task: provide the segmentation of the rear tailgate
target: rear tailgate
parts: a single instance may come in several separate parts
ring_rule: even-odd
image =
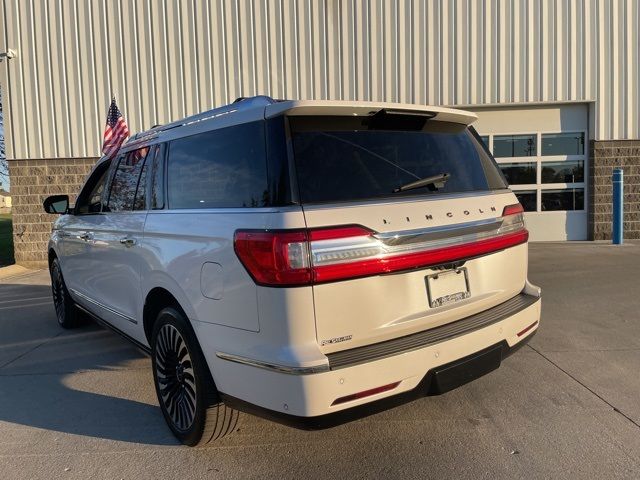
[[[442,273],[442,269],[424,268],[320,284],[313,286],[316,320],[317,338],[324,354],[378,342],[439,326],[480,312],[505,301],[519,293],[524,286],[526,278],[527,254],[526,243],[508,248],[456,263],[466,277],[469,296],[438,306],[430,306],[427,276]],[[381,234],[392,233],[394,238],[410,238],[418,232],[426,232],[453,246],[459,241],[464,243],[456,226],[466,226],[465,230],[488,231],[505,207],[518,202],[511,192],[491,194],[438,199],[395,202],[374,202],[364,205],[342,205],[306,206],[304,210],[307,227],[312,228],[340,225],[359,224]],[[439,292],[431,281],[432,295],[444,295],[447,291]],[[459,281],[452,286],[458,292]]]
[[[518,199],[509,190],[495,162],[475,132],[467,126],[476,116],[462,111],[416,106],[304,102],[284,103],[273,107],[271,114],[285,114],[288,118],[296,186],[309,232],[317,337],[324,354],[383,341],[445,324],[488,309],[518,294],[525,285],[527,262],[527,235],[521,215],[502,217],[505,206],[511,214]],[[512,242],[502,241],[512,233],[520,238]]]

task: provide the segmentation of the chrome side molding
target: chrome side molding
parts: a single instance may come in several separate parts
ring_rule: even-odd
[[[217,351],[216,356],[221,359],[260,368],[287,374],[298,375],[304,375],[320,373],[329,371],[329,365],[328,363],[315,366],[304,367],[290,366],[261,361],[223,352]]]
[[[134,324],[138,324],[138,321],[119,312],[93,299],[88,296],[77,291],[73,289],[69,289],[73,294],[100,308],[105,310],[128,321]]]

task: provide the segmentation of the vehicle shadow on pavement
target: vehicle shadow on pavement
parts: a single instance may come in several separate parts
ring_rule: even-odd
[[[49,285],[0,284],[0,425],[4,422],[77,435],[149,445],[176,445],[177,441],[166,426],[155,396],[149,358],[122,338],[87,319],[84,325],[74,330],[62,330],[57,324]]]

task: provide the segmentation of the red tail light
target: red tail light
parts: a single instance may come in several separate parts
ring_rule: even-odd
[[[295,285],[306,285],[312,283],[313,278],[309,263],[308,248],[308,233],[304,230],[296,230],[292,231],[269,232],[261,231],[236,231],[234,241],[234,247],[237,255],[247,270],[258,284],[278,286]]]
[[[236,232],[234,242],[236,254],[256,283],[267,286],[292,286],[309,285],[426,267],[487,254],[526,242],[529,238],[524,223],[522,206],[517,204],[505,207],[501,218],[495,230],[472,235],[452,237],[449,242],[441,240],[416,242],[399,247],[386,243],[372,231],[362,226],[350,225],[329,228],[273,231],[240,230]]]
[[[332,405],[336,405],[363,398],[395,389],[401,382],[394,382],[394,383],[378,387],[368,390],[360,392],[350,395],[338,398],[332,402]]]

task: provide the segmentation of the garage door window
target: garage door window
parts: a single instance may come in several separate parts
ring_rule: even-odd
[[[538,132],[529,134],[506,134],[486,135],[482,137],[493,154],[509,184],[526,211],[533,212],[558,211],[585,211],[585,202],[587,157],[585,151],[586,132]]]
[[[500,167],[507,180],[510,185],[527,184],[536,184],[536,174],[537,166],[536,162],[520,162],[518,163],[506,162],[500,164]]]
[[[528,156],[526,157],[536,156],[537,149],[536,134],[530,134],[528,135],[494,135],[493,142],[493,153],[495,158],[518,157]]]
[[[542,156],[557,155],[584,155],[584,132],[577,132],[575,133],[552,133],[542,134]]]
[[[584,161],[580,160],[578,161],[542,162],[541,179],[542,183],[580,183],[584,182]]]
[[[544,190],[542,192],[542,211],[559,211],[580,210],[584,210],[584,189],[580,188],[576,188],[572,189]]]

